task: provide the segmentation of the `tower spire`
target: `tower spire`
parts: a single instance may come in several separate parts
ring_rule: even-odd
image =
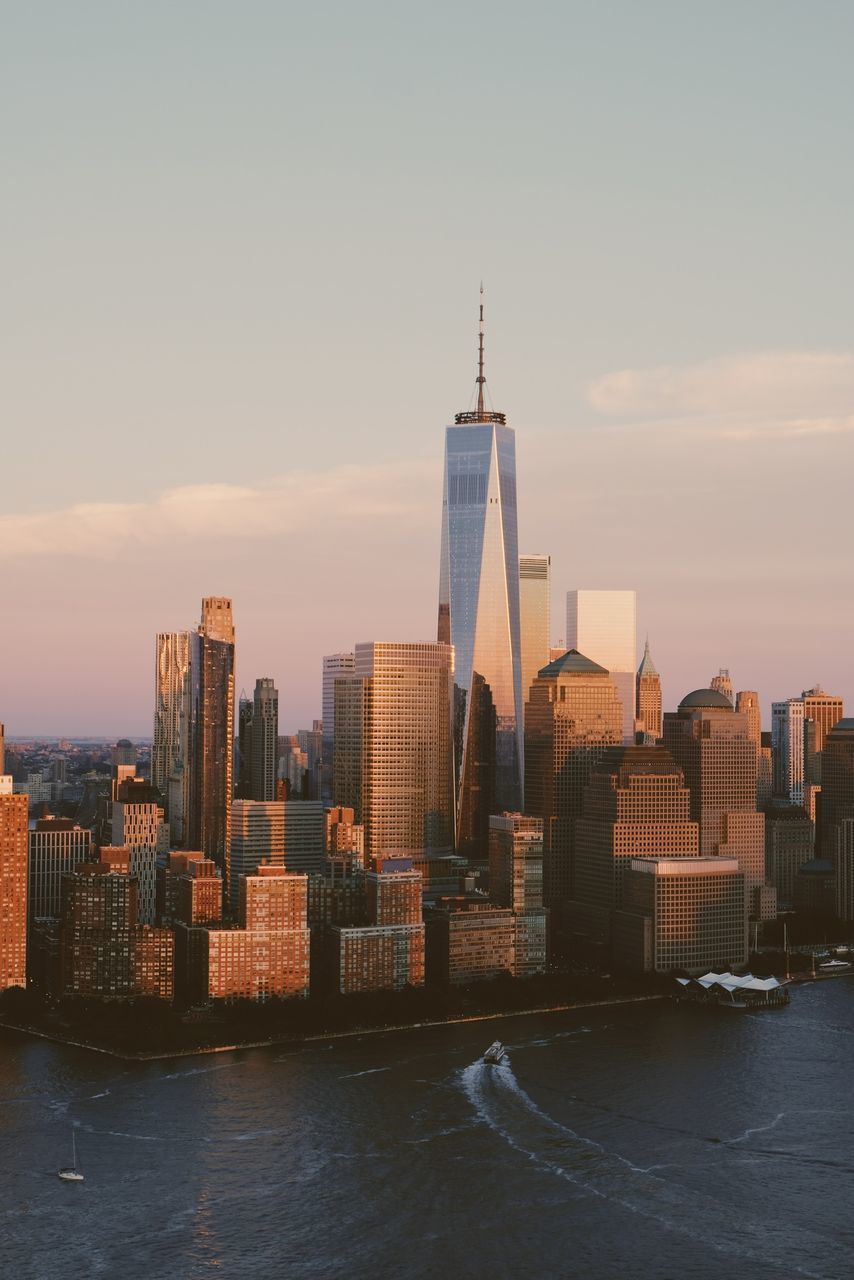
[[[486,409],[484,391],[486,380],[484,369],[484,288],[481,280],[480,289],[478,355],[478,371],[476,379],[477,392],[475,409],[455,415],[455,421],[457,425],[469,423],[495,423],[504,424],[506,420],[505,414]]]
[[[484,307],[483,298],[484,292],[482,280],[480,286],[479,331],[478,374],[476,381],[478,389],[477,396],[477,411],[481,421],[484,411],[484,387],[485,383],[484,366]]]

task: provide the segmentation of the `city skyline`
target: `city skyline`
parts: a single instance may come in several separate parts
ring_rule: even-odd
[[[268,674],[280,690],[280,722],[289,729],[319,716],[318,658],[375,638],[419,642],[434,639],[442,428],[471,389],[473,304],[482,277],[489,297],[490,386],[517,434],[520,550],[551,555],[554,606],[576,587],[638,591],[638,636],[649,633],[667,708],[726,666],[739,687],[760,690],[764,710],[818,681],[853,702],[854,605],[845,516],[854,442],[854,346],[849,305],[854,279],[847,224],[854,177],[843,164],[852,111],[844,92],[854,13],[828,10],[818,30],[812,14],[761,0],[749,12],[693,14],[672,3],[565,6],[542,26],[522,14],[440,4],[400,25],[384,21],[380,6],[326,17],[259,4],[257,24],[189,0],[179,14],[55,5],[10,13],[1,56],[8,103],[0,124],[10,175],[4,284],[4,419],[15,439],[0,476],[0,580],[26,620],[4,630],[0,702],[10,733],[149,734],[150,636],[185,628],[187,602],[215,592],[233,598],[241,629],[237,690]],[[478,216],[455,197],[471,183],[472,143],[487,92],[491,116],[478,136]],[[490,94],[494,66],[505,71],[502,95]]]

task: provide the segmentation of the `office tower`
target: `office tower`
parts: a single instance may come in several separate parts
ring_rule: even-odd
[[[518,977],[529,977],[546,971],[547,913],[543,908],[543,819],[515,813],[507,813],[490,817],[489,875],[490,897],[496,905],[512,908],[514,924],[514,955],[512,972]]]
[[[607,747],[619,744],[623,735],[623,711],[615,684],[606,669],[572,649],[542,669],[532,685],[525,711],[526,745],[525,813],[542,819],[544,834],[544,900],[547,907],[557,907],[572,897],[572,854],[573,824],[580,811],[582,794],[592,769]]]
[[[234,690],[235,638],[231,601],[224,597],[203,598],[201,624],[192,637],[191,660],[193,708],[193,777],[192,818],[186,842],[191,847],[200,849],[220,867],[227,891],[229,884],[230,824],[233,790]]]
[[[728,669],[721,668],[716,676],[711,679],[709,687],[723,695],[734,706],[734,696],[733,683]]]
[[[528,817],[518,813],[506,813],[490,817],[489,874],[489,897],[499,905],[511,907],[515,913],[543,907],[543,820],[539,817]]]
[[[283,804],[284,813],[283,848],[283,863],[286,870],[293,873],[308,874],[321,874],[326,848],[326,817],[324,807],[320,801],[287,800]]]
[[[364,863],[364,826],[356,823],[354,810],[350,807],[336,806],[325,810],[326,828],[326,851],[328,856],[346,853],[355,854],[357,861]]]
[[[836,913],[841,920],[854,920],[854,718],[843,718],[836,723],[824,738],[822,757],[822,786],[819,827],[819,851],[823,859],[830,860],[835,870],[836,880]]]
[[[73,871],[79,863],[91,861],[92,845],[91,831],[81,827],[70,819],[47,817],[37,821],[34,829],[29,832],[28,912],[30,920],[59,917],[61,894],[61,881],[64,874]]]
[[[241,799],[252,799],[252,723],[254,707],[253,700],[242,691],[238,703],[238,726],[236,752],[234,768],[236,776],[235,797]],[[278,766],[278,741],[276,747],[276,757]]]
[[[826,736],[830,731],[844,716],[844,702],[841,696],[827,694],[818,684],[811,689],[803,691],[802,698],[804,705],[804,719],[812,721],[815,726],[814,749],[817,754],[823,753]],[[814,781],[821,782],[820,774]]]
[[[616,964],[633,971],[667,973],[680,969],[696,976],[712,969],[731,970],[748,963],[748,936],[744,877],[735,859],[716,857],[650,857],[631,859],[623,876],[622,909],[613,916],[613,945]]]
[[[257,801],[271,801],[276,799],[276,789],[278,754],[278,693],[272,678],[259,678],[255,684],[251,730],[251,798]]]
[[[220,871],[210,859],[186,859],[184,868],[177,878],[177,919],[188,926],[216,924],[221,920],[223,893]]]
[[[187,842],[191,797],[191,715],[192,711],[190,663],[191,637],[189,632],[158,633],[156,640],[155,702],[153,743],[151,757],[151,780],[163,799],[165,814],[170,825],[171,839],[180,846]]]
[[[607,669],[616,686],[622,707],[622,741],[629,743],[634,741],[636,681],[636,593],[632,590],[575,590],[567,592],[567,647],[580,652]]]
[[[759,696],[756,691],[739,691],[736,695],[735,705],[736,711],[746,717],[748,734],[758,754],[762,745],[761,710]]]
[[[334,989],[343,994],[382,990],[399,990],[406,986],[420,986],[424,984],[425,964],[425,929],[421,915],[421,874],[408,857],[377,859],[374,870],[366,876],[368,925],[332,927],[329,938],[330,972]]]
[[[780,804],[769,805],[765,812],[765,844],[766,876],[777,892],[778,903],[785,904],[789,907],[794,906],[796,876],[801,866],[813,859],[815,850],[815,826],[803,807]]]
[[[481,899],[460,897],[440,899],[427,915],[427,970],[429,981],[440,985],[468,985],[474,982],[492,980],[507,974],[514,975],[516,968],[516,921],[512,909]]]
[[[102,861],[98,863],[85,863],[63,877],[60,916],[60,994],[70,996],[113,998],[117,997],[150,996],[171,1001],[174,991],[174,940],[171,930],[137,924],[137,879],[127,873],[127,861]]]
[[[452,728],[453,652],[446,643],[404,644],[374,642],[356,645],[353,677],[336,679],[334,766],[336,803],[353,809],[364,830],[366,860],[390,854],[408,855],[418,860],[452,853],[454,838],[454,812]]]
[[[289,874],[280,867],[260,866],[256,874],[240,878],[238,901],[238,926],[180,926],[176,929],[182,990],[190,1000],[224,1000],[249,999],[261,1002],[271,998],[306,998],[309,992],[310,936],[307,924],[307,877]]]
[[[239,898],[239,885],[241,877],[254,875],[263,862],[275,867],[284,868],[284,845],[285,801],[258,801],[238,799],[232,804],[230,869],[231,881],[229,898],[235,909]]]
[[[335,681],[338,677],[353,674],[355,658],[353,653],[339,653],[324,656],[322,662],[322,766],[321,798],[327,806],[334,801],[333,786],[334,731],[335,719]]]
[[[633,858],[656,856],[687,858],[699,856],[699,826],[691,815],[691,799],[682,770],[663,746],[616,746],[606,751],[593,769],[575,828],[575,865],[574,892],[576,921],[603,939],[609,937],[612,911],[622,908],[622,883],[625,870]]]
[[[521,808],[523,769],[523,695],[522,690],[516,486],[515,432],[505,424],[505,415],[484,408],[483,307],[481,297],[476,409],[455,416],[455,425],[446,428],[437,640],[454,648],[458,701],[458,757],[457,848],[487,858],[488,819],[491,812]]]
[[[119,740],[111,749],[111,762],[113,766],[120,765],[133,765],[135,768],[137,761],[137,754],[136,749],[129,739],[124,738]]]
[[[284,798],[304,799],[308,788],[308,755],[299,745],[298,735],[289,735],[279,738],[279,780],[288,783],[283,793]],[[283,798],[279,794],[276,798]]]
[[[0,991],[13,987],[26,987],[27,911],[28,800],[26,795],[13,793],[13,783],[10,775],[0,775]]]
[[[168,848],[168,827],[165,823],[163,809],[157,802],[158,792],[143,781],[126,780],[121,785],[112,807],[112,841],[114,846],[128,849],[130,857],[130,874],[138,878],[138,917],[141,923],[153,924],[156,917],[156,869],[157,855]]]
[[[792,698],[772,704],[772,747],[774,774],[774,795],[796,805],[804,804],[804,699]]]
[[[757,755],[748,715],[736,711],[725,694],[716,689],[694,690],[682,700],[676,713],[664,714],[663,743],[683,769],[686,783],[691,793],[691,817],[700,824],[700,852],[705,856],[715,855],[737,857],[747,885],[752,914],[765,918],[773,913],[773,903],[765,891],[764,816],[756,811],[757,781]]]
[[[297,733],[297,739],[301,752],[304,753],[306,775],[303,788],[305,800],[320,800],[322,791],[321,778],[322,754],[322,721],[314,720],[312,729],[300,729]]]
[[[519,564],[521,658],[523,708],[529,696],[530,688],[540,669],[550,662],[551,607],[550,602],[550,557],[546,555],[520,555]]]
[[[648,637],[645,644],[643,657],[637,672],[636,683],[636,711],[638,728],[646,740],[657,741],[662,735],[662,694],[660,677],[651,657]]]

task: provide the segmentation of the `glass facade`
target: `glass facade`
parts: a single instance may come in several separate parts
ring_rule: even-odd
[[[636,593],[632,590],[585,590],[571,590],[567,593],[566,642],[568,649],[576,649],[608,670],[616,686],[623,710],[623,740],[631,744],[634,734],[636,683]]]
[[[516,496],[515,435],[499,414],[482,414],[483,420],[459,422],[446,431],[438,633],[438,641],[454,645],[458,699],[458,760],[457,844],[461,850],[486,856],[489,810],[519,810],[522,797],[523,731],[518,542]],[[484,795],[491,789],[483,774],[489,771],[491,715],[495,722],[494,792],[488,805],[475,801],[473,789]],[[476,750],[487,755],[485,770],[476,755]]]
[[[181,845],[185,838],[185,824],[189,813],[190,767],[191,683],[190,663],[191,634],[183,632],[157,634],[154,730],[151,763],[151,781],[162,796],[173,843]]]
[[[550,659],[550,557],[546,555],[520,555],[520,616],[522,691],[523,703],[529,698],[531,686],[540,669],[547,665]]]

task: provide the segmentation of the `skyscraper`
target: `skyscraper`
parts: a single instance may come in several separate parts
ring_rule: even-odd
[[[120,784],[112,809],[112,843],[129,851],[129,872],[138,879],[138,916],[141,923],[153,925],[156,915],[156,872],[157,854],[168,846],[168,828],[164,823],[164,812],[157,802],[155,789],[142,781],[128,779]]]
[[[59,919],[62,875],[76,870],[77,864],[91,860],[92,835],[90,830],[81,827],[69,819],[51,817],[37,820],[35,828],[29,832],[28,911],[30,920],[48,918]]]
[[[775,796],[787,799],[791,804],[800,805],[804,803],[804,703],[802,698],[793,698],[772,703],[772,742]]]
[[[546,906],[557,907],[572,897],[572,858],[574,822],[580,811],[582,794],[592,769],[607,748],[622,741],[622,709],[615,684],[607,670],[572,649],[542,669],[532,685],[525,713],[526,747],[525,813],[542,819],[544,831],[544,899]]]
[[[338,677],[352,674],[354,666],[354,654],[350,652],[333,654],[324,656],[322,662],[322,737],[321,798],[326,805],[333,803],[333,775],[335,700],[335,681]]]
[[[765,849],[764,816],[756,811],[757,755],[747,715],[737,712],[724,692],[708,688],[690,692],[681,702],[677,712],[664,715],[664,744],[684,771],[685,781],[691,793],[691,817],[700,824],[700,853],[705,856],[736,857],[745,878],[752,914],[762,917],[774,914],[773,893],[765,891]]]
[[[523,772],[523,721],[516,488],[515,435],[502,414],[486,409],[484,400],[483,305],[481,298],[476,408],[456,415],[455,424],[446,429],[439,594],[438,641],[454,646],[458,708],[458,756],[457,847],[487,857],[489,814],[497,809],[520,809]],[[486,796],[494,773],[494,796],[486,803],[473,803],[474,787]]]
[[[234,694],[235,637],[230,599],[218,597],[203,598],[201,624],[192,638],[191,654],[193,731],[192,735],[193,769],[192,821],[186,841],[189,846],[201,850],[220,867],[225,887],[229,886],[230,823],[233,788]]]
[[[156,641],[155,704],[153,741],[151,759],[151,782],[161,795],[173,842],[181,846],[185,841],[189,819],[192,787],[191,770],[191,674],[190,669],[191,633],[183,632],[157,634]]]
[[[621,908],[623,874],[633,858],[655,856],[683,858],[699,856],[699,826],[690,815],[690,798],[682,770],[663,746],[617,746],[607,750],[594,768],[585,794],[581,813],[576,822],[574,899],[578,905],[576,915],[604,937],[610,936],[610,912]]]
[[[638,727],[646,738],[656,742],[662,735],[662,694],[660,677],[651,657],[648,637],[645,643],[644,654],[636,676],[636,711]]]
[[[546,555],[520,555],[519,564],[520,590],[520,613],[522,696],[523,705],[528,698],[531,686],[540,669],[550,662],[550,557]]]
[[[728,669],[720,668],[718,674],[711,679],[709,687],[714,690],[723,694],[732,705],[734,705],[734,696],[733,683]]]
[[[26,795],[13,793],[12,776],[0,775],[0,991],[13,987],[26,987],[28,813],[28,799]]]
[[[607,669],[616,687],[622,707],[622,739],[629,744],[634,740],[636,682],[636,593],[632,590],[584,590],[571,590],[567,594],[566,648],[577,650]]]
[[[273,680],[269,678],[259,678],[255,685],[251,726],[251,798],[260,801],[270,801],[276,798],[277,758],[278,754],[278,694]]]
[[[444,643],[406,644],[373,642],[356,645],[354,675],[336,680],[334,767],[337,804],[352,808],[358,821],[363,822],[366,860],[390,854],[408,855],[415,859],[451,854],[454,844],[454,806],[452,742],[453,650]]]

